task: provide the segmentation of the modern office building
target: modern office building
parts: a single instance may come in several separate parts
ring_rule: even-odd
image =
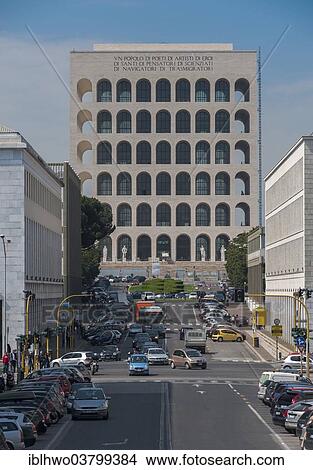
[[[305,136],[300,139],[269,173],[265,178],[265,232],[266,236],[265,257],[266,295],[277,294],[292,296],[299,288],[313,289],[313,136]],[[274,318],[279,318],[284,328],[284,335],[286,340],[291,340],[290,333],[295,321],[293,314],[293,300],[288,301],[278,298],[267,297],[269,315],[267,324],[272,325]],[[310,298],[307,303],[312,313],[312,302]]]
[[[4,126],[0,126],[0,232],[4,241],[0,246],[0,287],[1,309],[0,313],[1,349],[5,349],[4,345],[5,331],[7,336],[7,343],[16,348],[16,337],[26,333],[25,314],[25,296],[23,291],[28,290],[36,295],[30,305],[29,320],[29,332],[41,333],[44,329],[49,316],[63,296],[62,262],[62,241],[61,194],[62,182],[28,143],[19,133]]]
[[[256,89],[256,52],[234,50],[231,44],[97,44],[92,51],[72,51],[71,56],[71,93],[70,127],[71,139],[70,163],[81,178],[84,191],[112,207],[116,229],[106,242],[107,252],[105,264],[134,266],[147,265],[147,261],[159,261],[177,268],[219,270],[224,268],[221,246],[227,247],[228,240],[258,224],[257,104]]]

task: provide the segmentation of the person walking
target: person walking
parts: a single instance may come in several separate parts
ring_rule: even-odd
[[[6,373],[8,372],[9,368],[10,359],[8,354],[9,353],[5,352],[2,358],[3,366],[3,373],[7,374]]]
[[[50,360],[48,352],[45,353],[44,362],[44,367],[49,368],[50,368]]]
[[[16,372],[17,358],[17,352],[18,351],[14,350],[10,353],[10,367],[12,372],[14,373]]]

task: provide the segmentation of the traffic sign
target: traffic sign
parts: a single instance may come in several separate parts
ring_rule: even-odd
[[[298,347],[304,347],[306,343],[306,341],[304,337],[302,336],[300,336],[296,338],[296,343]]]
[[[283,335],[283,330],[282,325],[272,325],[271,330],[272,337],[273,336],[279,337]]]
[[[280,326],[280,320],[281,319],[278,318],[274,319],[274,325],[278,326],[279,324]]]

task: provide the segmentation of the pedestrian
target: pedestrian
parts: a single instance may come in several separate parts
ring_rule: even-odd
[[[18,351],[14,350],[10,353],[10,367],[12,372],[14,373],[16,372],[17,358],[17,352]]]
[[[33,368],[33,354],[31,351],[28,356],[28,366],[29,372],[32,372]]]
[[[231,321],[234,325],[235,323],[235,317],[233,314],[231,317]]]
[[[3,366],[3,373],[6,374],[8,372],[9,368],[10,359],[8,354],[9,353],[5,352],[2,358]]]
[[[39,353],[39,365],[40,369],[43,368],[44,368],[45,364],[45,358],[44,354],[42,350],[40,350]]]
[[[235,325],[238,326],[239,324],[239,316],[240,315],[236,314],[235,319]]]
[[[48,352],[46,352],[44,358],[44,367],[49,368],[50,368],[50,360]]]

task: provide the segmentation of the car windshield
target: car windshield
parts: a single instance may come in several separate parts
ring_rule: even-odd
[[[103,391],[99,389],[82,389],[77,391],[76,400],[100,400],[105,398]]]
[[[187,353],[188,357],[201,357],[201,353],[200,352],[195,350],[196,351],[188,351]]]
[[[137,355],[136,356],[132,356],[131,358],[131,362],[134,363],[145,363],[147,362],[147,358],[145,356],[141,356]]]
[[[159,348],[154,348],[156,349],[149,349],[149,354],[153,354],[156,355],[161,354],[165,354],[164,350]]]
[[[86,388],[90,388],[90,384],[86,382],[87,383],[76,383],[72,384],[71,389],[71,391],[78,391],[79,389]]]

